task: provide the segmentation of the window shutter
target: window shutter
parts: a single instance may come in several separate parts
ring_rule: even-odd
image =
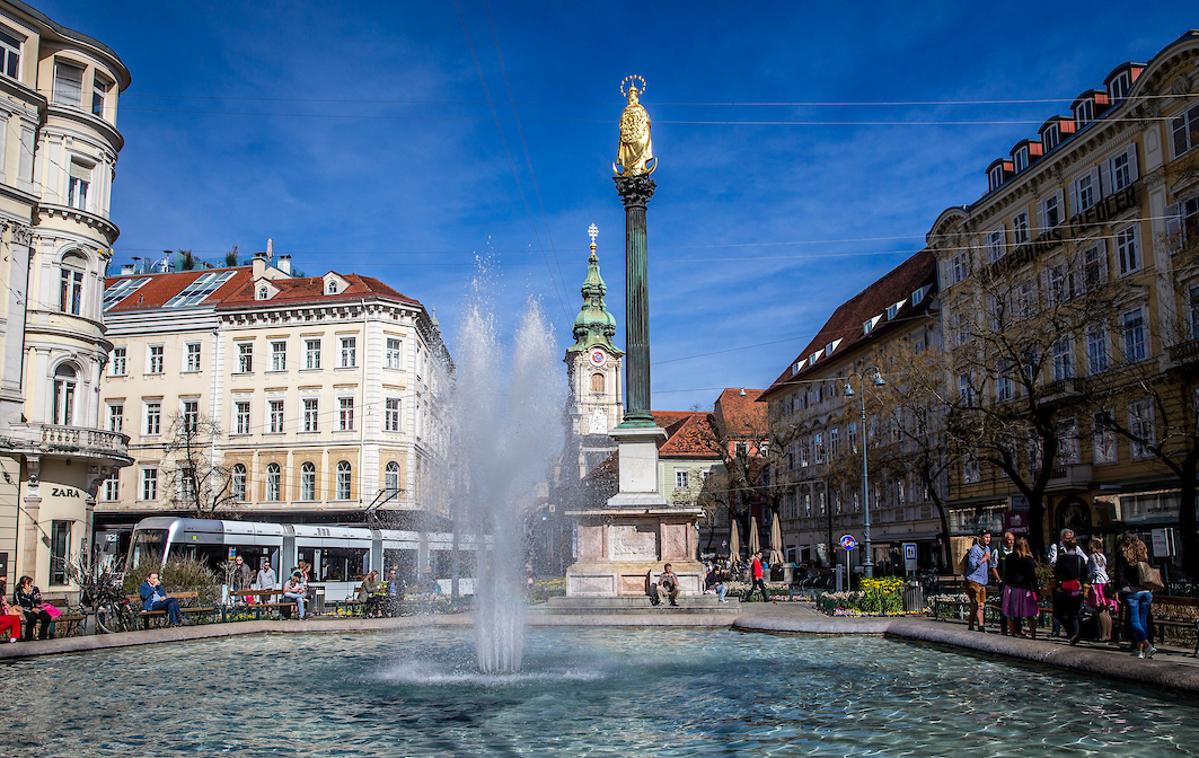
[[[1182,232],[1182,203],[1177,203],[1167,207],[1165,227],[1166,241],[1170,254],[1174,254],[1180,251],[1183,245]]]
[[[1045,200],[1043,199],[1038,203],[1037,212],[1037,231],[1032,235],[1034,239],[1042,233],[1047,227],[1045,209]]]
[[[1129,177],[1131,182],[1135,182],[1139,178],[1136,143],[1134,142],[1127,147],[1126,153],[1128,157]]]
[[[82,81],[83,69],[71,64],[59,62],[55,66],[55,77],[53,98],[56,103],[78,106],[81,102]]]
[[[1106,249],[1107,241],[1108,240],[1102,239],[1098,242],[1100,265],[1100,278],[1102,282],[1106,282],[1108,279],[1108,254]]]
[[[1078,181],[1077,179],[1071,182],[1071,191],[1072,195],[1071,200],[1071,212],[1077,214],[1080,210],[1078,191]]]
[[[1058,214],[1061,220],[1064,221],[1067,217],[1064,201],[1064,193],[1060,188],[1056,193],[1057,200]]]
[[[1103,197],[1102,186],[1100,183],[1100,168],[1097,166],[1091,169],[1092,185],[1094,189],[1093,197],[1097,199]]]
[[[1114,158],[1103,161],[1102,166],[1097,168],[1101,168],[1102,182],[1100,186],[1101,191],[1096,193],[1097,198],[1105,197],[1110,194],[1114,184],[1112,171]]]

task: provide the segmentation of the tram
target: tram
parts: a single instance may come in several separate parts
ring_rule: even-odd
[[[409,588],[436,580],[441,592],[450,592],[453,560],[453,535],[449,533],[376,529],[328,525],[312,525],[167,517],[151,517],[140,520],[134,529],[127,553],[126,567],[135,568],[148,559],[164,565],[170,557],[182,555],[200,559],[220,575],[228,561],[239,554],[255,571],[268,559],[281,581],[303,560],[311,566],[310,585],[323,588],[326,601],[341,601],[353,594],[363,575],[376,568],[384,579],[393,566]],[[473,580],[467,567],[474,565],[473,537],[460,534],[458,543],[460,567],[459,593],[465,595],[473,594]]]

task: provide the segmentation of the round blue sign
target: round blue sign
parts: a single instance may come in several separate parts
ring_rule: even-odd
[[[858,543],[852,534],[844,534],[839,538],[839,543],[842,548],[847,551],[851,551],[857,547]]]

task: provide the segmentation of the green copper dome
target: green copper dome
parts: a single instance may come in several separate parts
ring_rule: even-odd
[[[613,341],[616,331],[616,321],[604,302],[606,286],[600,273],[595,241],[593,235],[588,260],[588,272],[581,288],[583,304],[574,322],[572,332],[575,342],[567,352],[584,352],[595,346],[603,347],[614,355],[622,354]]]

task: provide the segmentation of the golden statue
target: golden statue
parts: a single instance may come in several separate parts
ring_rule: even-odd
[[[626,95],[625,87],[627,83],[627,103],[621,115],[618,153],[616,161],[613,165],[614,173],[621,176],[648,175],[656,169],[658,161],[653,157],[652,142],[650,133],[651,123],[647,111],[639,102],[639,94],[644,92],[646,88],[645,79],[639,75],[631,75],[622,80],[620,88],[621,95]],[[634,80],[640,80],[641,88],[637,87]]]

